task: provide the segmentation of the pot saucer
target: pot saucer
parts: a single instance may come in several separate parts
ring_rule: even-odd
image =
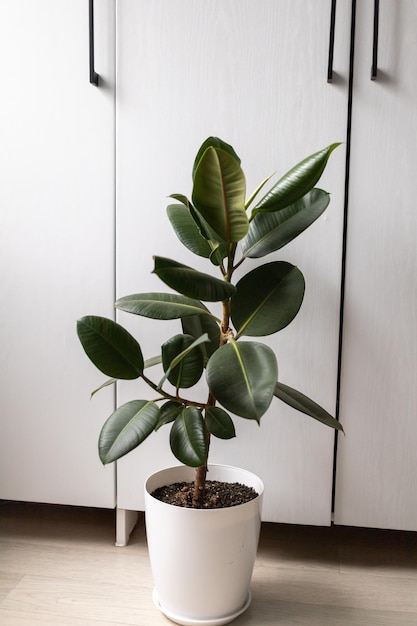
[[[242,608],[240,608],[237,612],[225,617],[214,619],[202,620],[190,619],[176,614],[170,611],[163,609],[159,602],[157,591],[155,587],[152,594],[153,601],[157,608],[168,618],[172,621],[182,626],[222,626],[229,623],[235,619],[245,611],[251,603],[252,598],[250,590]]]

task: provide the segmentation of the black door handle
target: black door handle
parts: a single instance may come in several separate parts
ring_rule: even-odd
[[[99,75],[95,72],[94,65],[94,0],[89,0],[89,80],[92,85],[99,86]]]
[[[372,61],[371,76],[371,80],[375,80],[377,78],[378,68],[378,41],[379,19],[379,0],[374,0],[374,12],[373,35],[373,42]]]
[[[329,44],[328,63],[327,82],[332,82],[333,78],[333,64],[334,46],[335,28],[336,6],[336,0],[332,0],[331,5],[330,25]]]

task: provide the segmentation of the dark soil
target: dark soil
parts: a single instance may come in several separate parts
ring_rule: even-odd
[[[200,508],[207,509],[214,509],[225,508],[239,505],[250,501],[257,497],[258,493],[252,488],[238,483],[227,483],[207,480],[206,485],[205,498]],[[172,505],[189,508],[194,508],[192,503],[194,483],[181,482],[161,487],[154,491],[151,495],[161,501]]]

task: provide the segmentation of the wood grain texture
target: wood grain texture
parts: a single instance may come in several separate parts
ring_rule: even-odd
[[[335,522],[342,524],[417,531],[417,287],[417,224],[415,204],[417,189],[415,166],[417,159],[417,83],[412,77],[417,76],[417,48],[415,34],[417,27],[417,5],[411,0],[400,2],[380,1],[379,69],[376,81],[369,80],[373,0],[358,3],[356,54],[354,87],[349,214],[348,221],[344,335],[343,339],[340,417],[347,435],[339,438],[336,481]]]
[[[2,372],[0,388],[1,437],[0,444],[0,497],[5,498],[87,506],[115,506],[114,467],[103,468],[98,457],[96,440],[103,420],[114,409],[114,399],[108,394],[91,403],[90,394],[101,378],[85,356],[76,335],[76,319],[91,312],[113,317],[114,264],[114,102],[112,82],[114,78],[113,0],[96,3],[96,51],[97,67],[108,87],[95,89],[88,82],[88,8],[83,0],[40,0],[35,2],[0,2],[0,57],[8,60],[3,67],[2,81],[8,96],[0,101],[1,168],[3,177],[0,193],[2,224],[0,235],[0,260],[3,276],[0,304],[2,310],[0,367]]]
[[[158,291],[164,288],[152,271],[152,254],[162,254],[207,272],[207,264],[184,249],[173,234],[165,214],[169,193],[191,193],[191,169],[197,150],[206,137],[216,135],[231,143],[239,154],[247,179],[248,196],[265,176],[277,171],[277,179],[302,158],[335,141],[344,141],[346,127],[346,81],[327,85],[326,72],[330,2],[326,0],[222,0],[202,1],[126,0],[118,4],[117,177],[118,296],[141,291]],[[331,412],[335,410],[344,175],[344,145],[336,150],[319,185],[331,192],[332,200],[326,215],[283,250],[269,258],[295,263],[305,274],[307,287],[302,309],[292,325],[273,337],[261,338],[277,352],[280,379],[309,395]],[[333,453],[333,432],[274,399],[259,428],[248,420],[236,420],[237,439],[230,441],[212,440],[210,461],[241,466],[258,474],[265,483],[264,520],[298,523],[330,524]],[[118,507],[143,511],[142,481],[151,472],[177,463],[168,446],[168,427],[147,439],[139,449],[118,462]],[[146,357],[157,353],[161,341],[180,331],[176,321],[171,326],[118,312],[118,318],[139,339]],[[336,57],[340,74],[346,73],[348,57],[347,29],[338,28]],[[118,399],[120,403],[150,392],[143,385],[118,384]],[[345,21],[347,2],[338,2],[338,27]],[[249,260],[244,271],[252,269],[258,261]]]
[[[0,623],[4,626],[25,626],[41,624],[61,626],[166,626],[170,623],[153,606],[151,594],[153,584],[148,559],[143,521],[139,521],[127,548],[116,548],[111,544],[115,517],[108,511],[16,504],[11,503],[0,507]],[[336,527],[325,528],[264,524],[252,582],[253,601],[248,611],[234,622],[238,626],[414,626],[417,622],[417,534]]]

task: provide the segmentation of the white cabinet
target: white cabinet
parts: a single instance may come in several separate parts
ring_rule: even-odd
[[[115,505],[115,471],[113,467],[103,468],[95,452],[97,436],[104,416],[113,412],[113,396],[104,394],[90,402],[89,392],[100,384],[102,377],[88,364],[76,336],[75,323],[77,318],[88,313],[113,316],[114,285],[114,1],[110,0],[96,2],[96,69],[102,78],[102,86],[97,88],[89,84],[89,32],[88,3],[84,0],[18,0],[0,3],[0,56],[2,63],[0,113],[1,171],[0,200],[2,221],[0,250],[2,277],[1,304],[0,497],[19,500],[110,507]]]
[[[132,0],[95,2],[95,62],[102,81],[98,89],[88,82],[88,3],[84,0],[19,0],[0,4],[0,58],[4,59],[0,116],[2,182],[0,190],[2,221],[0,253],[2,266],[0,498],[110,507],[116,504],[116,468],[102,467],[95,452],[98,431],[115,406],[114,390],[108,387],[90,401],[88,393],[104,381],[84,356],[75,334],[75,319],[88,313],[113,317],[114,298],[138,291],[165,289],[152,273],[152,254],[167,256],[208,271],[200,259],[190,255],[174,237],[165,213],[171,192],[190,193],[192,163],[200,143],[211,134],[232,143],[242,159],[249,190],[273,170],[281,174],[308,154],[347,136],[351,0],[337,2],[333,84],[326,83],[331,2],[327,0]],[[414,0],[380,0],[378,77],[370,81],[374,0],[357,3],[353,85],[340,397],[340,418],[347,433],[338,440],[334,521],[340,524],[417,530],[417,425],[417,287],[417,222],[415,212],[417,147],[417,8]],[[334,414],[336,403],[345,186],[345,144],[333,154],[320,185],[333,195],[324,217],[274,258],[295,262],[306,276],[307,288],[304,304],[294,323],[269,341],[277,352],[281,380],[302,390]],[[275,401],[259,428],[252,422],[237,420],[238,438],[230,442],[213,441],[211,461],[240,465],[261,475],[266,485],[264,520],[329,525],[331,518],[334,432]],[[142,482],[148,473],[177,462],[169,450],[167,427],[117,463],[117,503],[119,510],[143,510]],[[179,330],[178,323],[168,325],[119,313],[118,317],[140,341],[146,358],[154,355],[162,341]],[[139,383],[119,383],[117,391],[118,405],[145,392]]]
[[[353,107],[350,191],[347,240],[345,308],[342,359],[340,417],[347,435],[339,438],[337,461],[335,519],[338,524],[417,530],[417,225],[416,199],[417,195],[417,6],[414,0],[380,0],[378,79],[371,81],[373,1],[358,3]]]
[[[168,256],[200,268],[200,260],[188,253],[175,238],[165,214],[169,193],[191,193],[191,164],[203,139],[213,134],[232,144],[240,155],[248,180],[248,189],[252,189],[270,172],[281,174],[309,154],[335,141],[344,141],[346,135],[347,81],[349,50],[349,2],[339,2],[335,56],[339,78],[331,85],[326,83],[329,33],[330,1],[268,0],[175,0],[125,0],[117,5],[117,296],[144,291],[165,290],[152,272],[152,254]],[[336,392],[340,279],[341,272],[345,146],[339,147],[319,185],[333,194],[327,214],[275,257],[296,263],[306,276],[307,289],[303,308],[293,324],[270,340],[278,355],[281,380],[303,391],[334,413]],[[330,524],[334,432],[274,400],[259,429],[255,423],[239,420],[237,439],[230,442],[213,441],[211,461],[240,465],[258,473],[265,482],[264,519],[283,522],[321,524]],[[146,475],[159,468],[178,463],[169,450],[168,427],[149,438],[140,448],[118,462],[117,477],[118,507],[125,509],[143,509],[142,482]],[[164,324],[119,313],[118,318],[140,340],[146,358],[154,356],[161,342],[180,329],[175,323],[169,331]],[[120,404],[143,393],[140,386],[119,384],[118,399]]]

